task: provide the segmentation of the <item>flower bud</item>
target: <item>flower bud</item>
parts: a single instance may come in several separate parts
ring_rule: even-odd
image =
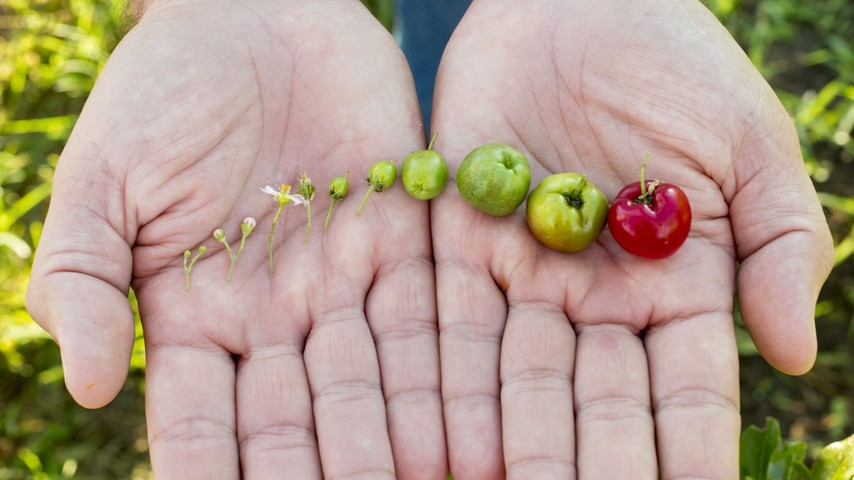
[[[241,230],[243,234],[247,235],[251,233],[254,229],[256,225],[255,219],[251,217],[246,217],[243,221],[241,225]]]
[[[300,186],[298,192],[302,197],[309,201],[313,200],[316,190],[306,173],[302,173],[300,179],[299,178]]]
[[[219,228],[213,232],[213,236],[217,241],[222,242],[227,238],[223,229]]]

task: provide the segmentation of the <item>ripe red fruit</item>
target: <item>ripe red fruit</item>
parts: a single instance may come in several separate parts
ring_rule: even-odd
[[[641,168],[641,181],[628,185],[621,190],[609,209],[608,220],[609,229],[617,243],[627,252],[637,256],[653,259],[660,259],[668,257],[677,251],[685,241],[690,230],[692,216],[689,202],[686,195],[678,186],[657,181],[644,181],[643,178],[648,156]]]

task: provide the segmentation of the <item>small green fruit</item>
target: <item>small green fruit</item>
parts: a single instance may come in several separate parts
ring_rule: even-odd
[[[432,149],[433,142],[438,134],[438,131],[433,137],[427,149],[410,153],[404,160],[401,169],[401,178],[405,189],[413,198],[421,200],[429,200],[439,195],[446,187],[448,180],[448,166],[442,155]]]
[[[349,189],[349,181],[348,183],[349,169],[343,177],[337,177],[332,180],[329,185],[328,194],[330,197],[330,203],[324,225],[324,229],[327,229],[335,203],[342,200],[347,196]]]
[[[349,190],[349,184],[348,179],[349,171],[342,177],[337,177],[332,180],[329,185],[328,193],[331,198],[336,201],[340,201],[344,199],[347,195]]]
[[[381,192],[390,187],[396,179],[397,175],[397,168],[392,160],[378,161],[370,167],[367,182],[370,187],[363,199],[357,211],[356,216],[360,215],[366,203],[372,192]]]
[[[367,181],[373,191],[381,192],[393,184],[397,176],[397,168],[393,161],[389,160],[374,163],[369,170],[369,175]]]
[[[527,159],[523,153],[505,144],[494,143],[481,146],[470,152],[463,160],[457,172],[457,185],[461,195],[477,209],[494,216],[505,216],[514,212],[521,204],[527,195],[531,180],[530,169]]]

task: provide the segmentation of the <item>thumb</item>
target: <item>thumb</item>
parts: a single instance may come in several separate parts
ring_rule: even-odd
[[[771,365],[788,374],[803,374],[812,367],[816,354],[816,336],[814,322],[814,310],[820,288],[829,275],[833,262],[833,245],[831,235],[814,188],[804,166],[795,129],[780,102],[766,84],[768,92],[758,110],[763,114],[754,129],[746,137],[736,161],[737,192],[729,205],[738,256],[741,262],[738,277],[738,294],[741,313],[759,351]]]
[[[82,116],[57,166],[51,202],[44,229],[36,254],[27,294],[27,306],[32,317],[55,338],[60,347],[66,386],[76,401],[86,408],[98,408],[110,402],[118,392],[126,378],[129,360],[134,340],[134,318],[127,297],[132,270],[131,244],[135,235],[127,225],[121,177],[112,174],[102,152],[90,142],[81,145],[75,138],[85,137]]]

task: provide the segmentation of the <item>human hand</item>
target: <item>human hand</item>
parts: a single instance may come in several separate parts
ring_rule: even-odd
[[[797,135],[776,96],[717,20],[699,2],[539,1],[520,8],[517,1],[476,0],[453,35],[443,58],[435,91],[433,129],[441,133],[437,146],[455,170],[464,155],[479,144],[496,141],[518,147],[530,156],[534,186],[547,174],[566,171],[585,173],[611,200],[622,186],[637,180],[644,153],[652,152],[647,177],[677,184],[689,195],[695,220],[684,247],[667,260],[649,261],[623,252],[606,229],[597,242],[580,253],[564,254],[544,248],[528,231],[523,208],[507,218],[489,217],[473,209],[452,189],[435,201],[431,212],[438,295],[443,394],[450,463],[455,478],[592,478],[736,478],[738,470],[738,361],[733,332],[733,296],[737,289],[741,313],[762,355],[781,371],[796,374],[810,369],[816,349],[813,313],[817,293],[831,267],[832,246],[827,226],[800,157]]]
[[[395,42],[357,2],[331,0],[314,2],[155,2],[115,50],[89,99],[57,168],[52,202],[33,271],[28,297],[32,315],[60,344],[67,387],[81,406],[98,407],[110,402],[123,383],[134,337],[132,314],[126,296],[130,285],[137,294],[145,332],[147,363],[146,406],[152,466],[158,478],[336,478],[359,474],[379,478],[442,477],[446,467],[439,387],[434,278],[426,204],[410,199],[399,185],[373,197],[358,219],[355,212],[369,166],[378,159],[399,158],[424,144],[412,80]],[[317,186],[312,234],[304,245],[305,208],[287,206],[275,231],[273,276],[268,269],[267,237],[276,205],[259,187],[293,182],[306,170]],[[258,222],[227,283],[229,256],[210,234],[222,226],[232,244],[240,239],[240,221],[250,215]],[[326,182],[350,169],[350,199],[337,206],[327,230],[322,229],[327,204]],[[209,248],[191,270],[191,292],[185,292],[181,253],[202,243]]]

